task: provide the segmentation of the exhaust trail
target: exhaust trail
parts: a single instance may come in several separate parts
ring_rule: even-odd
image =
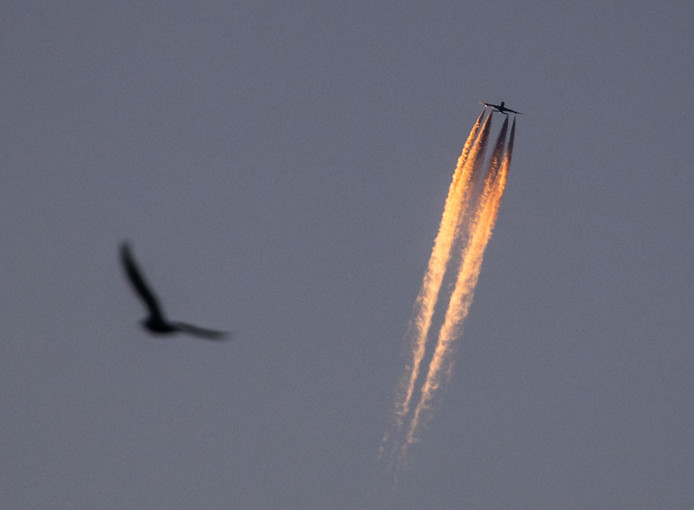
[[[417,441],[420,433],[433,417],[434,409],[441,403],[443,391],[452,377],[458,340],[462,333],[463,322],[467,317],[481,269],[484,252],[492,234],[505,188],[512,157],[516,124],[514,117],[508,142],[506,142],[509,120],[507,116],[497,137],[489,160],[483,170],[484,157],[491,127],[491,114],[484,120],[484,110],[475,123],[465,143],[457,164],[449,190],[439,228],[407,331],[406,366],[397,388],[392,421],[379,449],[382,455],[388,447],[385,485],[380,485],[381,508],[391,508],[400,473],[407,464],[409,448]],[[441,321],[435,345],[427,345],[435,310],[442,294],[449,299]],[[443,280],[447,271],[453,273],[454,282],[452,291],[442,291]],[[431,357],[426,372],[423,367],[425,357]]]
[[[491,125],[491,115],[489,115],[480,129],[480,124],[485,114],[484,110],[475,123],[465,143],[457,164],[449,190],[440,225],[421,287],[413,308],[413,316],[410,322],[407,335],[410,339],[407,353],[409,357],[406,368],[397,389],[393,423],[390,433],[385,434],[382,441],[383,446],[388,442],[391,435],[399,431],[408,412],[424,354],[432,318],[445,271],[450,259],[451,251],[457,228],[458,218],[470,200],[472,179],[479,168]]]
[[[460,266],[455,285],[443,323],[439,332],[438,339],[429,367],[426,379],[422,386],[420,399],[415,409],[405,441],[399,456],[404,462],[408,447],[417,441],[419,430],[428,423],[431,418],[438,391],[446,386],[452,375],[456,341],[461,335],[463,323],[468,314],[474,295],[474,290],[479,276],[484,252],[492,233],[506,181],[505,175],[510,161],[511,141],[508,151],[504,152],[508,121],[507,117],[497,139],[490,161],[482,192],[478,200],[476,210],[467,230],[467,243],[463,250]]]
[[[510,168],[512,157],[514,143],[516,124],[516,120],[514,116],[513,121],[505,159],[502,168],[502,173],[504,181],[504,189],[505,187],[506,179]]]

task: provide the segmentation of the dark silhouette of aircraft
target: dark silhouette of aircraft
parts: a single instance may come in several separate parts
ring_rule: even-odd
[[[505,112],[508,112],[516,114],[521,114],[521,112],[516,111],[509,108],[505,107],[505,103],[503,100],[500,105],[497,105],[489,103],[483,102],[479,102],[482,104],[486,107],[491,107],[496,111],[505,115],[509,115]]]
[[[154,293],[149,288],[133,257],[130,247],[127,242],[122,242],[120,249],[121,259],[127,276],[134,290],[144,302],[149,312],[149,316],[141,321],[143,327],[153,334],[158,335],[169,335],[181,332],[209,340],[221,340],[228,336],[226,332],[206,329],[180,322],[171,322],[167,320]]]

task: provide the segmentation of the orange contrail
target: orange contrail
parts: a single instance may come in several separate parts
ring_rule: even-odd
[[[442,326],[439,332],[438,341],[429,368],[426,379],[422,386],[420,400],[415,409],[405,441],[400,453],[400,459],[404,461],[408,447],[417,440],[417,431],[430,420],[433,403],[439,389],[448,383],[452,374],[455,348],[455,341],[459,338],[463,322],[468,314],[481,267],[484,251],[491,236],[506,182],[506,175],[510,161],[513,139],[515,132],[515,118],[508,149],[504,154],[504,148],[508,122],[507,117],[499,135],[490,162],[483,189],[478,201],[474,216],[468,227],[467,236],[467,244],[463,251],[461,263],[456,282]]]
[[[482,123],[485,114],[484,110],[476,120],[464,145],[453,175],[437,235],[419,293],[413,307],[413,312],[406,336],[409,340],[405,354],[409,357],[403,374],[397,388],[393,418],[390,428],[383,436],[380,451],[382,455],[387,445],[389,454],[386,472],[389,478],[389,485],[381,494],[383,506],[388,507],[395,488],[396,479],[400,466],[396,465],[399,442],[398,435],[408,414],[423,358],[425,354],[428,335],[443,279],[449,262],[459,223],[459,217],[465,214],[475,186],[474,179],[481,165],[491,126],[491,115]]]
[[[398,388],[395,405],[395,413],[390,434],[384,434],[381,452],[389,446],[389,463],[387,467],[388,485],[382,493],[383,508],[389,508],[397,483],[398,475],[407,462],[408,449],[417,439],[419,433],[432,417],[434,404],[440,402],[440,391],[450,380],[453,370],[456,341],[461,335],[463,323],[468,314],[480,272],[484,252],[492,234],[505,188],[513,150],[516,123],[514,118],[508,143],[506,139],[509,121],[507,117],[498,136],[482,182],[478,183],[475,177],[479,174],[488,138],[492,114],[480,126],[484,111],[477,120],[465,144],[452,180],[438,232],[419,294],[415,303],[407,334],[410,339],[408,354],[410,358]],[[455,268],[457,275],[425,378],[419,375],[426,353],[428,336],[444,276],[450,264],[453,251],[460,249],[459,267]],[[419,400],[410,412],[416,386],[419,386]],[[410,420],[404,438],[401,430],[406,419]]]
[[[482,125],[479,139],[474,143],[480,131],[480,124],[485,112],[483,111],[475,123],[464,146],[453,176],[438,232],[421,287],[413,308],[413,317],[410,322],[407,336],[411,337],[407,353],[411,356],[398,387],[395,405],[395,418],[392,431],[399,431],[408,412],[422,359],[425,353],[426,342],[443,277],[449,260],[459,214],[466,207],[470,197],[470,186],[472,178],[478,168],[489,133],[491,114]],[[383,439],[384,444],[389,438],[388,432]]]

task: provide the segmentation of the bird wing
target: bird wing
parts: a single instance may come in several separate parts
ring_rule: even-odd
[[[133,257],[129,244],[125,241],[121,246],[121,258],[128,278],[134,289],[145,303],[153,319],[164,322],[164,317],[161,308],[157,299],[146,283],[143,276],[136,263]]]
[[[170,324],[181,332],[187,333],[200,338],[219,341],[232,339],[229,336],[228,332],[212,330],[198,327],[190,324],[179,322],[175,322]]]

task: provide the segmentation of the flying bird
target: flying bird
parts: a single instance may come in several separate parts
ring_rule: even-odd
[[[143,301],[149,312],[149,316],[141,321],[143,327],[153,334],[158,335],[169,335],[181,332],[209,340],[223,340],[227,336],[226,332],[205,329],[182,322],[172,322],[166,319],[157,298],[147,284],[135,261],[128,243],[123,241],[120,248],[121,259],[127,276],[134,290]]]

